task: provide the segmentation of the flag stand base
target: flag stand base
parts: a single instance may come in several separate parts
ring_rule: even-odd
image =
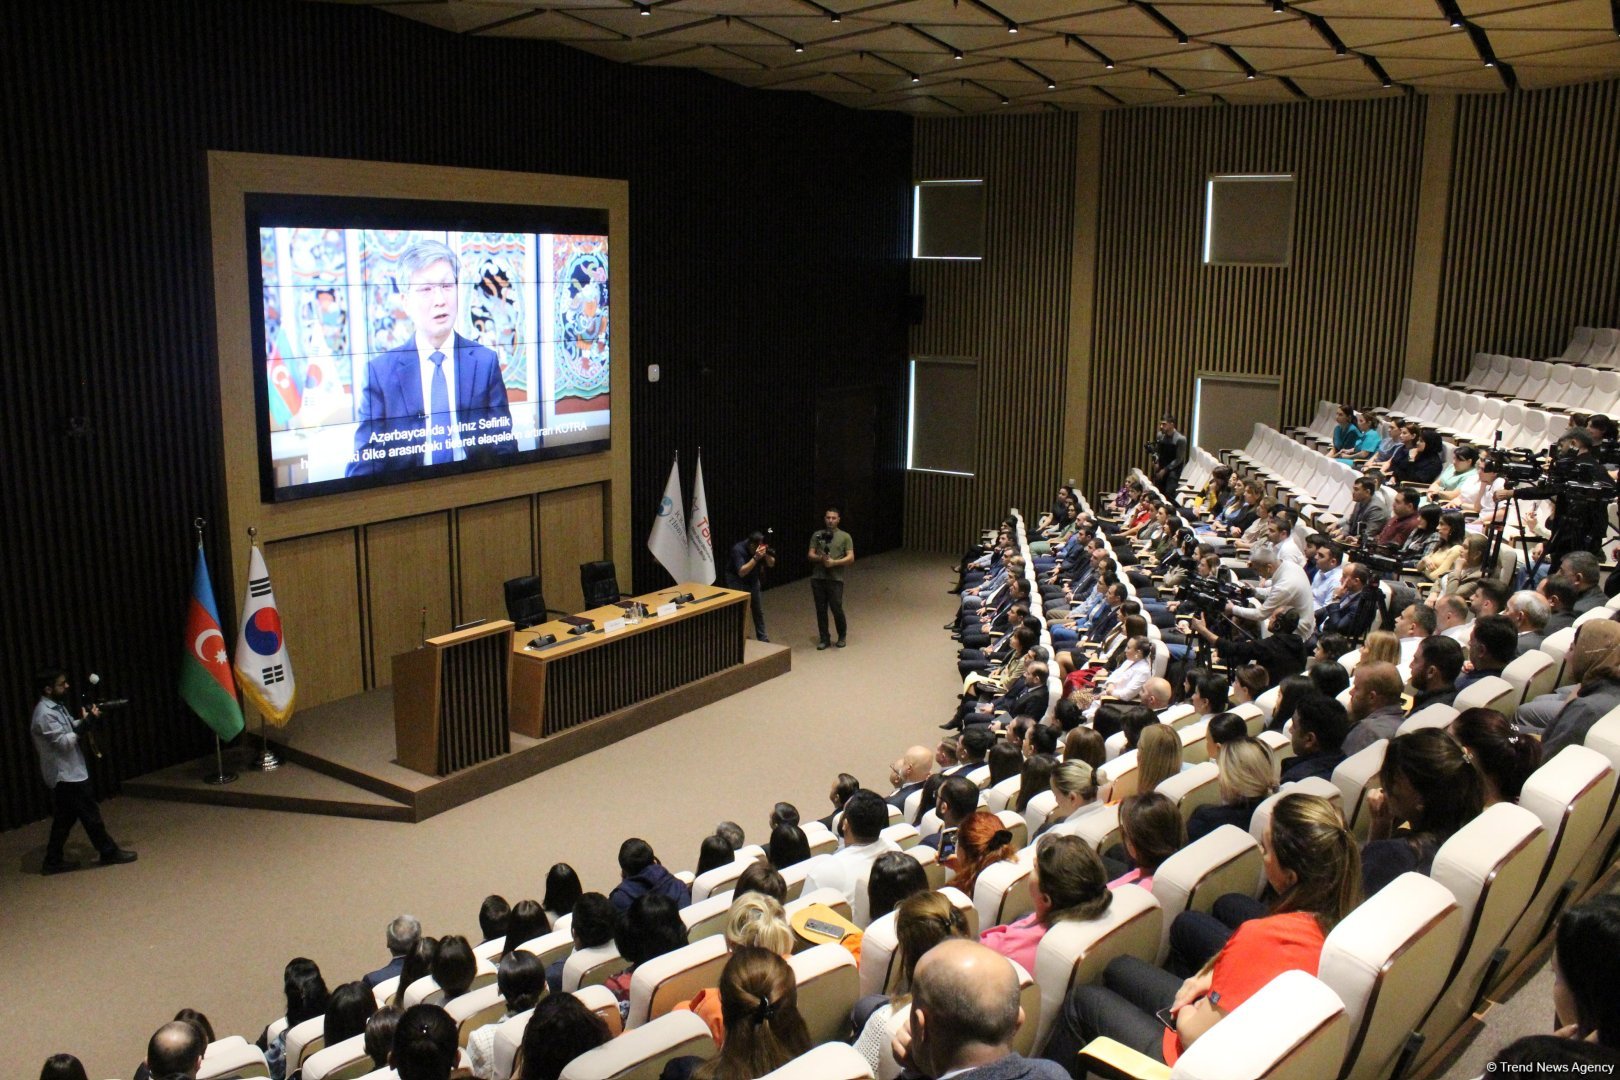
[[[265,749],[263,753],[251,761],[250,768],[256,771],[267,772],[276,770],[282,763],[281,759],[269,749],[269,745],[265,743]]]
[[[236,781],[239,776],[235,773],[219,773],[217,774],[210,774],[203,777],[204,782],[211,785],[225,785]]]
[[[235,772],[227,773],[224,768],[223,759],[222,744],[216,733],[216,771],[203,777],[204,783],[217,786],[228,784],[236,781],[239,777]]]

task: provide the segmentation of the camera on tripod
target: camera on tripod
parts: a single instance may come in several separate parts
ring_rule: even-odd
[[[1239,584],[1226,582],[1214,577],[1189,575],[1180,587],[1178,594],[1181,611],[1203,615],[1223,615],[1228,602],[1235,604],[1245,603],[1253,597],[1253,591],[1247,587]]]

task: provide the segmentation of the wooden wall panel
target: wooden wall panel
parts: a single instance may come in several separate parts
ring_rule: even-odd
[[[540,541],[539,563],[543,589],[548,606],[567,612],[579,611],[584,607],[579,575],[579,564],[606,557],[603,527],[606,494],[602,485],[589,485],[542,494],[537,498]],[[618,569],[620,590],[630,592],[623,567]]]
[[[906,546],[956,552],[1010,505],[1044,506],[1060,478],[1067,371],[1079,115],[1064,113],[1031,117],[918,121],[915,131],[913,180],[983,178],[986,210],[985,258],[981,261],[915,261],[911,269],[912,292],[924,296],[925,318],[910,334],[912,356],[964,356],[979,360],[979,434],[976,472],[971,479],[917,473],[907,474],[905,538]]]
[[[700,444],[717,537],[768,524],[797,533],[814,527],[814,409],[793,407],[825,385],[874,385],[889,397],[876,472],[883,516],[860,534],[866,553],[899,543],[911,122],[901,114],[849,110],[805,94],[757,92],[692,71],[617,65],[560,44],[449,34],[384,12],[339,4],[244,0],[139,5],[66,0],[0,34],[0,87],[12,143],[29,149],[0,159],[0,251],[14,268],[0,312],[0,455],[13,466],[0,490],[0,547],[8,572],[0,603],[0,684],[15,711],[32,702],[31,673],[47,663],[94,671],[136,700],[95,779],[102,795],[121,780],[203,753],[212,743],[175,694],[181,631],[193,562],[192,518],[210,519],[208,546],[222,597],[236,585],[219,560],[241,536],[221,536],[225,490],[210,268],[207,151],[221,150],[619,179],[630,183],[632,314],[631,565],[623,581],[655,575],[644,538],[676,448],[688,480]],[[39,818],[49,808],[23,724],[0,726],[0,828]],[[779,582],[805,573],[801,551],[777,570]],[[654,362],[664,370],[656,385],[644,373]]]
[[[1611,327],[1620,325],[1620,80],[1518,94],[1469,97],[1460,100],[1438,327],[1433,347],[1437,382],[1456,380],[1466,369],[1476,351],[1538,358],[1562,353],[1576,325]]]
[[[538,566],[534,529],[534,499],[525,497],[463,508],[455,513],[456,531],[455,559],[458,575],[458,587],[455,620],[458,624],[481,618],[506,618],[503,585],[506,580],[535,573]]]
[[[1195,371],[1276,375],[1282,380],[1282,422],[1301,423],[1321,397],[1374,402],[1391,400],[1403,373],[1413,240],[1420,184],[1425,101],[1415,98],[1271,107],[1118,110],[1103,116],[1099,237],[1087,487],[1116,484],[1132,464],[1142,464],[1158,416],[1168,409],[1190,430]],[[1205,186],[1209,173],[1294,172],[1299,182],[1293,265],[1286,268],[1206,267],[1201,263]]]
[[[297,705],[302,708],[355,694],[365,686],[364,655],[360,606],[355,601],[360,592],[355,530],[346,529],[264,544],[264,555],[272,580],[297,683]]]
[[[447,633],[454,624],[452,610],[449,516],[445,512],[368,525],[362,530],[365,546],[366,590],[372,687],[389,685],[392,677],[391,664],[393,655],[416,648],[423,639],[423,608],[425,612],[427,637]]]

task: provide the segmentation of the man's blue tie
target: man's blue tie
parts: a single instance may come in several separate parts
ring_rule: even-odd
[[[430,461],[433,465],[454,461],[454,453],[450,446],[452,417],[450,408],[447,382],[442,365],[445,358],[444,352],[436,351],[429,358],[435,367],[430,386],[431,424],[445,433],[440,437],[441,448],[432,452]]]

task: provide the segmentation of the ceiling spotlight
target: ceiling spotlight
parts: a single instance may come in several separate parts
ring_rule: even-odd
[[[1048,79],[1047,85],[1047,89],[1054,90],[1058,87],[1055,81],[1056,80]]]
[[[1177,94],[1178,98],[1185,98],[1187,95],[1187,91],[1184,89],[1180,89]]]
[[[794,42],[793,45],[793,51],[796,53],[802,53],[805,51],[805,47],[802,43]]]
[[[835,24],[841,23],[841,14],[835,10],[830,17],[830,21]]]
[[[1284,0],[1272,0],[1272,12],[1275,14],[1286,14],[1286,8]]]
[[[1252,81],[1256,79],[1256,73],[1251,70],[1246,75],[1246,81]]]
[[[1007,32],[1010,34],[1016,34],[1019,32],[1019,28],[1016,22],[1009,20],[1007,23]]]
[[[1189,44],[1189,37],[1184,33],[1178,33],[1176,37],[1178,45],[1184,46]]]
[[[1382,81],[1382,88],[1390,88],[1392,85],[1392,80],[1387,76],[1385,76]]]
[[[637,6],[638,14],[642,16],[650,16],[652,13],[650,7],[646,4],[638,4]]]
[[[955,60],[960,61],[964,59],[964,55],[961,49],[955,49],[953,55]]]
[[[1484,67],[1491,68],[1495,66],[1494,60],[1490,58],[1486,58],[1484,61]]]
[[[1010,105],[1010,98],[1003,96],[1000,100],[1000,104],[1004,106]]]
[[[1336,43],[1334,46],[1334,52],[1336,56],[1345,56],[1347,51],[1345,46],[1341,43]]]
[[[1115,64],[1111,61],[1105,62],[1105,70],[1111,71],[1115,69]]]
[[[911,82],[915,84],[920,82],[920,75],[913,73],[910,77]]]

